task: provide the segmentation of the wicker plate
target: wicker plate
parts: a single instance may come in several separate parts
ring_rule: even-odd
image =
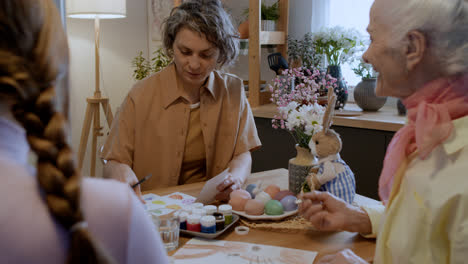
[[[267,214],[259,215],[250,215],[245,213],[245,211],[237,211],[233,210],[233,213],[237,214],[251,220],[281,220],[287,217],[294,215],[299,211],[297,209],[293,211],[288,211],[284,213],[281,215],[265,215]]]

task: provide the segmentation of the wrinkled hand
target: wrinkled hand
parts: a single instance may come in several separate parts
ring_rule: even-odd
[[[138,182],[138,178],[133,171],[128,165],[111,160],[107,162],[104,168],[103,174],[104,178],[111,178],[127,184],[131,186]],[[144,205],[145,202],[142,197],[140,186],[138,185],[137,187],[133,188],[134,192]]]
[[[318,261],[317,264],[367,264],[367,262],[365,261],[354,253],[354,252],[349,249],[345,249],[335,254],[325,256]]]
[[[336,231],[347,230],[348,225],[347,221],[352,214],[353,208],[344,201],[327,192],[313,191],[306,193],[298,197],[304,201],[299,205],[299,212],[305,219],[309,220],[316,229],[323,231]]]
[[[223,201],[228,201],[230,193],[233,191],[241,188],[242,184],[241,180],[231,175],[229,175],[224,181],[217,186],[217,190],[218,192],[215,197],[216,200]]]

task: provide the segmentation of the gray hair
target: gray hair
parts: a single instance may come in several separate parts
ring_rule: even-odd
[[[232,64],[237,57],[239,52],[239,43],[237,30],[234,27],[229,15],[223,8],[220,0],[192,0],[185,1],[179,6],[173,9],[169,17],[164,21],[163,28],[163,44],[167,54],[172,57],[173,55],[173,43],[178,32],[185,27],[193,31],[204,35],[209,42],[219,49],[219,55],[218,62],[219,66]]]
[[[394,40],[392,45],[395,46],[404,39],[407,33],[413,30],[418,30],[424,34],[428,40],[429,52],[431,52],[439,63],[441,69],[445,75],[449,76],[468,73],[468,0],[394,0],[386,4],[386,21],[391,28],[391,32]]]

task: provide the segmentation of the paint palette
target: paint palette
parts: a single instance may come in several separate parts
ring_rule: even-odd
[[[192,204],[196,198],[186,194],[178,192],[177,192],[164,196],[160,196],[151,193],[143,195],[143,198],[146,203],[144,206],[146,211],[159,215],[164,215],[183,208],[184,206]]]

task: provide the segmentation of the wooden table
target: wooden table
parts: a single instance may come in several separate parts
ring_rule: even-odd
[[[317,251],[318,255],[316,259],[320,259],[324,255],[330,254],[346,248],[350,248],[358,255],[370,263],[373,259],[375,248],[375,240],[371,239],[365,239],[356,233],[344,232],[329,232],[309,231],[302,233],[282,233],[270,231],[257,230],[251,228],[247,235],[238,235],[231,229],[216,239],[271,245],[304,250]],[[288,189],[288,171],[284,168],[251,174],[246,183],[254,183],[262,179],[264,183],[277,184],[282,189]],[[160,195],[166,195],[178,191],[193,196],[197,196],[205,183],[201,183],[190,184],[160,189],[156,189],[144,193],[154,193]],[[358,195],[354,198],[359,205],[365,204],[378,203],[377,201]],[[181,236],[179,240],[179,248],[192,238],[190,237]],[[169,253],[171,256],[175,251]]]

